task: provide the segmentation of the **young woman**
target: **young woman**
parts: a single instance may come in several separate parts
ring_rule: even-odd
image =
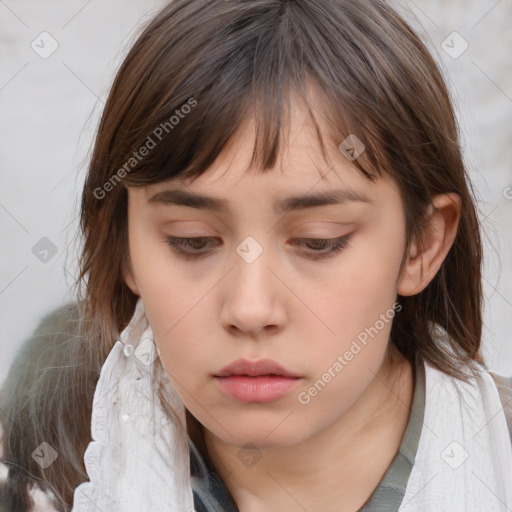
[[[1,492],[3,510],[116,511],[377,511],[512,511],[512,446],[503,407],[510,403],[511,380],[488,373],[481,355],[481,245],[475,205],[460,150],[455,119],[443,79],[431,56],[410,27],[386,3],[346,0],[174,0],[147,25],[120,67],[104,110],[82,196],[81,223],[83,245],[77,302],[49,316],[20,354],[2,391],[4,485]]]

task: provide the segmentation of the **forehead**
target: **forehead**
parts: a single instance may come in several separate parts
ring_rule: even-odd
[[[211,166],[198,177],[187,179],[180,176],[146,187],[147,197],[167,188],[183,188],[204,192],[216,190],[227,193],[244,184],[264,190],[278,192],[282,189],[293,190],[297,193],[314,189],[323,190],[338,188],[354,189],[359,188],[368,188],[371,184],[338,147],[338,143],[321,120],[316,120],[322,132],[320,136],[325,146],[325,154],[321,149],[318,132],[311,118],[304,113],[304,109],[297,108],[292,111],[290,122],[283,127],[280,139],[280,147],[275,166],[270,169],[262,169],[251,163],[257,135],[257,127],[255,118],[249,118],[244,121]]]
[[[247,115],[211,166],[199,176],[191,179],[178,176],[162,182],[143,187],[143,193],[147,202],[156,194],[170,189],[186,191],[204,196],[215,196],[219,201],[211,201],[205,197],[201,199],[174,195],[171,202],[191,205],[200,203],[207,208],[220,211],[229,209],[229,204],[247,200],[271,201],[276,213],[286,211],[296,205],[304,205],[309,199],[311,204],[338,200],[345,203],[357,201],[371,203],[379,193],[379,188],[393,183],[389,176],[377,177],[373,183],[357,168],[354,161],[347,157],[346,146],[340,138],[332,128],[332,121],[327,120],[322,91],[310,83],[305,101],[291,92],[281,125],[279,152],[274,167],[270,169],[262,169],[252,164],[259,127],[257,115]],[[332,193],[330,198],[320,197],[306,199],[302,196],[315,194],[319,196],[328,192]],[[364,148],[359,158],[364,158]]]
[[[263,170],[251,165],[257,128],[254,118],[246,120],[210,167],[198,177],[191,179],[175,178],[136,189],[138,207],[156,213],[167,212],[167,208],[187,207],[180,211],[186,213],[210,214],[237,222],[260,219],[281,218],[289,213],[293,219],[303,215],[318,214],[325,218],[345,218],[345,214],[356,216],[360,219],[369,219],[385,215],[389,210],[400,214],[402,207],[400,194],[396,184],[389,174],[385,173],[372,180],[368,179],[338,147],[325,127],[321,125],[325,142],[325,154],[321,151],[315,127],[311,119],[302,112],[295,112],[285,133],[275,167]]]

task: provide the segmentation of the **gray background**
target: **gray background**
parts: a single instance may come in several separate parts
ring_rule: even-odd
[[[141,24],[163,5],[163,1],[80,0],[0,0],[0,230],[1,248],[0,271],[0,382],[4,379],[17,348],[31,333],[43,315],[74,298],[70,285],[76,272],[77,244],[75,237],[80,193],[91,143],[114,74]],[[510,55],[512,44],[512,2],[508,0],[470,1],[458,0],[402,1],[405,14],[421,33],[445,72],[456,102],[467,163],[478,195],[480,215],[486,235],[484,354],[491,369],[505,375],[512,375],[512,62]],[[30,46],[33,41],[40,52],[50,49],[52,41],[41,32],[48,32],[59,47],[45,60]],[[463,48],[464,39],[469,46],[457,59],[449,56],[444,49],[457,53]],[[450,36],[455,31],[462,36]]]

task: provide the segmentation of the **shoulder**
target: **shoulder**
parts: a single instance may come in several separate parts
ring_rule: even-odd
[[[32,507],[30,508],[30,512],[59,512],[52,504],[54,497],[52,494],[43,490],[37,485],[33,484],[28,487],[28,493],[32,501]],[[6,486],[7,489],[9,468],[3,461],[3,432],[0,424],[0,487]],[[12,512],[10,511],[4,510],[4,505],[0,500],[0,511],[3,512]]]
[[[512,377],[505,377],[492,372],[488,371],[489,374],[493,379],[496,385],[498,391],[505,415],[508,427],[511,440],[512,442]]]
[[[34,339],[49,336],[59,338],[74,337],[79,330],[80,314],[80,304],[77,302],[70,302],[48,312],[42,317],[33,333],[26,342],[25,345],[34,344]]]
[[[80,346],[76,342],[80,332],[79,304],[74,301],[49,312],[40,319],[32,334],[25,339],[17,351],[0,390],[0,406],[3,413],[1,421],[4,425],[7,441],[10,433],[9,427],[13,427],[15,420],[24,418],[28,412],[32,412],[31,407],[52,390],[58,379],[64,373],[71,373],[73,369],[69,366],[75,361],[75,349]]]
[[[21,345],[17,352],[6,379],[2,386],[4,390],[11,385],[19,386],[20,376],[24,376],[29,367],[33,375],[34,363],[39,368],[43,367],[56,354],[50,348],[59,349],[63,343],[75,341],[80,331],[80,305],[76,302],[71,302],[50,311],[41,318],[33,332]],[[10,397],[2,396],[5,401]]]
[[[27,510],[31,512],[58,512],[53,494],[45,490],[35,482],[40,476],[25,486],[18,484],[19,480],[12,474],[16,467],[31,467],[31,451],[23,448],[25,444],[35,444],[38,437],[38,431],[33,421],[26,420],[33,417],[31,411],[37,410],[45,395],[50,396],[53,386],[61,382],[55,372],[45,371],[50,368],[62,368],[61,373],[67,371],[71,373],[74,369],[70,368],[73,355],[71,347],[75,345],[79,336],[80,306],[78,302],[71,302],[48,312],[40,318],[36,328],[28,338],[24,340],[17,352],[0,390],[0,407],[3,412],[0,423],[0,512],[14,512],[13,504],[19,501],[25,503],[27,498],[21,498],[21,494],[25,489],[31,503]],[[53,429],[52,412],[46,409],[41,412],[41,423],[46,428]],[[52,440],[52,447],[57,445]]]

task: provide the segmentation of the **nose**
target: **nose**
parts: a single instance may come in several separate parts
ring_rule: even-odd
[[[220,317],[223,326],[232,335],[242,336],[247,335],[256,338],[279,332],[284,326],[286,319],[285,303],[287,298],[287,288],[283,283],[284,279],[278,277],[279,272],[266,256],[266,250],[254,261],[249,263],[237,254],[233,259],[235,268],[226,276],[222,307]]]

